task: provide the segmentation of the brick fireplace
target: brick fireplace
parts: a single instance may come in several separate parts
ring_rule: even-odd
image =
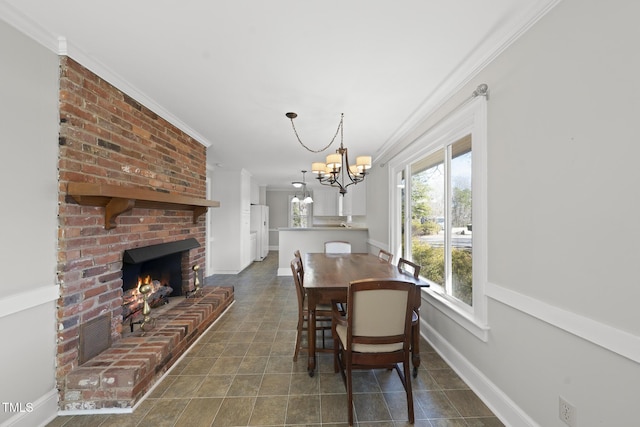
[[[187,342],[192,342],[203,327],[212,322],[233,299],[233,289],[211,290],[199,298],[187,299],[181,304],[187,317],[172,313],[168,324],[159,325],[158,330],[170,339],[145,346],[153,349],[138,357],[136,370],[118,370],[116,377],[128,384],[128,391],[106,391],[100,388],[100,373],[86,371],[87,364],[106,366],[104,352],[86,361],[81,353],[82,344],[92,338],[81,326],[102,323],[110,348],[131,350],[146,343],[124,344],[122,311],[123,299],[123,256],[127,250],[188,240],[197,243],[181,255],[181,291],[193,290],[195,265],[205,277],[205,207],[189,205],[191,200],[206,200],[206,147],[159,116],[68,57],[61,57],[60,69],[59,203],[58,258],[58,279],[61,291],[57,314],[57,381],[62,409],[94,409],[131,406],[177,358]],[[94,195],[79,195],[84,186],[96,186],[110,190],[130,189],[134,196],[108,195],[106,202]],[[68,391],[68,383],[85,384],[87,390]],[[142,197],[147,203],[133,203]]]

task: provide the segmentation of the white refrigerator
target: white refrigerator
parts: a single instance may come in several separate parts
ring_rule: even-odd
[[[268,253],[269,247],[269,207],[265,205],[251,205],[251,220],[250,231],[256,233],[256,251],[254,259],[256,261],[261,261],[265,259]]]

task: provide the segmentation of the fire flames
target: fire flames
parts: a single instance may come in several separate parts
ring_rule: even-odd
[[[151,289],[148,293],[148,299],[151,306],[153,307],[163,302],[166,302],[166,298],[173,292],[173,288],[162,284],[160,281],[152,279],[149,275],[145,277],[138,277],[137,286],[125,292],[123,296],[123,317],[125,319],[139,310],[140,310],[144,301],[144,295],[139,289],[147,284]]]

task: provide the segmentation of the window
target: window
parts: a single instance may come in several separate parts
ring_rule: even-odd
[[[409,201],[411,208],[411,225],[410,250],[405,256],[422,266],[423,277],[442,288],[441,291],[465,304],[472,306],[472,237],[471,232],[472,196],[471,177],[472,173],[471,136],[467,135],[458,141],[439,149],[434,153],[418,160],[410,165],[411,181],[411,192]]]
[[[311,217],[311,204],[300,201],[295,201],[292,194],[289,198],[289,221],[290,227],[310,227],[312,222]]]
[[[429,300],[440,307],[442,311],[472,331],[482,339],[486,339],[486,308],[483,285],[486,281],[486,130],[486,99],[479,97],[457,111],[419,138],[390,163],[392,188],[397,188],[391,196],[392,215],[391,243],[396,253],[421,265],[421,276],[432,284],[425,292],[434,298]]]

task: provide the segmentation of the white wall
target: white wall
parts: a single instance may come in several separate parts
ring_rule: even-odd
[[[388,168],[386,165],[374,164],[367,178],[367,195],[366,199],[367,207],[367,215],[366,219],[369,230],[369,252],[377,254],[380,249],[389,250],[389,232],[388,228],[389,214],[389,201],[388,197],[389,189],[389,183]]]
[[[2,350],[0,354],[0,425],[31,426],[42,424],[57,414],[57,396],[55,378],[56,333],[55,329],[56,303],[58,292],[56,281],[58,112],[58,57],[0,21],[0,50],[3,56],[0,68],[0,138],[4,160],[0,173],[0,181],[2,188],[2,219],[0,223],[0,269],[2,276],[0,299],[0,329],[2,333]]]
[[[279,244],[279,234],[278,229],[284,227],[288,227],[288,213],[289,195],[293,192],[288,189],[270,189],[266,191],[266,203],[269,207],[269,240],[270,250],[278,250]]]
[[[471,80],[403,142],[408,143],[468,97],[480,82],[489,84],[488,121],[488,289],[489,339],[484,343],[432,307],[428,299],[422,305],[423,333],[505,420],[507,425],[565,426],[558,418],[558,396],[562,396],[577,408],[578,426],[617,426],[637,424],[637,400],[640,395],[640,292],[637,269],[640,235],[634,216],[640,209],[638,193],[640,147],[636,128],[640,112],[640,57],[638,53],[640,3],[620,0],[608,2],[564,0]],[[367,216],[371,238],[383,239],[388,231],[384,216]],[[380,168],[374,171],[376,181],[385,173]]]

